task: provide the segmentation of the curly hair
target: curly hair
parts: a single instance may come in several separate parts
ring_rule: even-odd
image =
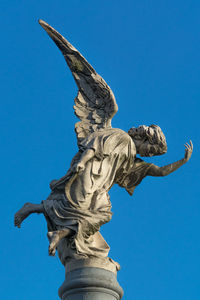
[[[128,133],[132,138],[133,140],[137,140],[148,141],[149,145],[148,150],[145,156],[149,156],[149,154],[154,155],[159,155],[163,154],[167,152],[167,145],[165,136],[159,126],[155,125],[145,126],[147,125],[142,125],[137,128],[133,127],[129,129]]]

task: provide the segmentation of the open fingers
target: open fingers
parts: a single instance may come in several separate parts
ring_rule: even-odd
[[[185,145],[184,145],[187,150],[192,151],[193,149],[193,145],[191,139],[190,141],[190,145],[189,143],[185,143]]]
[[[190,144],[193,151],[193,144],[191,140],[190,139]]]
[[[185,146],[185,147],[188,151],[190,148],[190,147],[187,143],[183,145]]]

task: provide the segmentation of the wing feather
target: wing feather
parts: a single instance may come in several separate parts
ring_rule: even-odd
[[[77,136],[78,144],[86,137],[93,132],[103,128],[111,127],[111,120],[118,110],[118,107],[114,95],[112,91],[101,76],[97,74],[95,70],[92,67],[80,53],[61,35],[53,28],[45,22],[41,20],[39,20],[40,25],[42,26],[58,47],[61,51],[72,73],[79,90],[75,102],[74,108],[76,116],[81,120],[75,124],[75,129]]]

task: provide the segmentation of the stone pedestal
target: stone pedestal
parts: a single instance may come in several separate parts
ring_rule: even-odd
[[[66,276],[65,280],[63,284],[59,290],[59,295],[62,300],[120,300],[123,295],[123,291],[117,281],[116,268],[112,262],[108,263],[109,262],[104,263],[98,260],[93,259],[82,260],[74,261],[75,262],[66,265]]]

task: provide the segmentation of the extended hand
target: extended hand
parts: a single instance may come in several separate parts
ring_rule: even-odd
[[[185,148],[185,157],[184,158],[186,162],[189,160],[192,154],[193,150],[193,145],[191,140],[190,139],[190,144],[186,143],[185,146],[186,150]]]

